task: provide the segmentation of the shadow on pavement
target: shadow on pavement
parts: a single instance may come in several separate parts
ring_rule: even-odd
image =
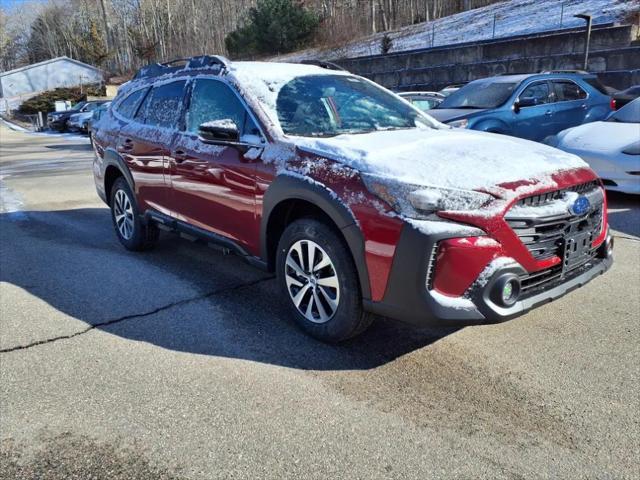
[[[0,215],[0,280],[18,286],[67,315],[112,334],[178,351],[243,359],[295,368],[320,370],[365,369],[374,368],[434,342],[455,331],[451,329],[425,330],[380,318],[361,336],[338,346],[325,345],[310,338],[297,329],[271,275],[253,268],[237,257],[224,255],[203,245],[192,243],[170,234],[163,235],[156,249],[143,253],[128,252],[117,242],[107,208],[87,208],[61,211],[24,212]]]
[[[619,232],[633,236],[640,237],[640,196],[608,191],[607,193],[608,209],[608,216],[610,227]]]

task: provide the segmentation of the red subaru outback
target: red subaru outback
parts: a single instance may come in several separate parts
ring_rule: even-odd
[[[405,101],[367,79],[344,72],[330,64],[233,63],[221,57],[202,56],[184,62],[149,66],[122,88],[110,108],[95,127],[95,181],[99,195],[111,208],[116,233],[123,246],[133,251],[151,247],[158,239],[159,228],[176,230],[228,248],[260,268],[276,272],[285,299],[303,330],[325,341],[339,341],[360,333],[369,325],[372,313],[421,324],[467,325],[510,319],[584,284],[611,267],[613,241],[608,231],[605,193],[594,172],[577,157],[543,145],[501,135],[451,128],[432,119]]]

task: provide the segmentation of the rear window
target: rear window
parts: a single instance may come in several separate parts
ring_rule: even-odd
[[[121,115],[126,118],[133,118],[134,115],[140,103],[148,89],[144,88],[139,90],[135,91],[128,95],[125,99],[120,102],[115,110]]]
[[[608,96],[609,94],[605,86],[601,83],[599,79],[594,77],[590,77],[592,78],[584,78],[584,81],[591,86],[597,90],[601,93]]]
[[[587,93],[580,87],[575,83],[571,81],[554,81],[553,84],[556,101],[570,101],[579,100],[587,98]]]
[[[171,83],[155,86],[145,100],[135,118],[146,124],[167,128],[176,128],[181,112],[184,88],[186,83],[185,81],[177,81]]]

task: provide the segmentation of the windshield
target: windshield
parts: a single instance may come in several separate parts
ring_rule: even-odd
[[[82,101],[73,106],[70,110],[73,111],[77,111],[81,109],[87,102]]]
[[[447,97],[436,109],[459,109],[463,108],[474,109],[480,109],[495,108],[505,103],[512,94],[518,84],[516,83],[496,82],[492,83],[486,82],[475,82],[466,85]]]
[[[637,98],[623,107],[619,110],[612,114],[607,120],[611,122],[632,123],[640,123],[640,98]]]
[[[303,136],[332,136],[348,133],[352,134],[363,133],[379,130],[404,129],[416,128],[419,124],[427,127],[432,123],[417,110],[394,95],[362,79],[344,75],[311,75],[298,77],[285,84],[280,90],[276,103],[278,119],[285,134]]]

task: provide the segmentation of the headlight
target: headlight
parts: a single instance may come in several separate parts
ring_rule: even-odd
[[[629,145],[623,149],[622,153],[629,155],[640,155],[640,140]]]
[[[455,120],[447,123],[449,126],[456,128],[467,128],[469,122],[468,119],[463,119],[459,120]]]
[[[368,190],[389,204],[396,212],[409,218],[422,219],[439,219],[434,214],[439,211],[459,211],[476,210],[483,207],[493,200],[493,196],[483,193],[467,190],[410,184],[396,180],[369,174],[360,174]]]

